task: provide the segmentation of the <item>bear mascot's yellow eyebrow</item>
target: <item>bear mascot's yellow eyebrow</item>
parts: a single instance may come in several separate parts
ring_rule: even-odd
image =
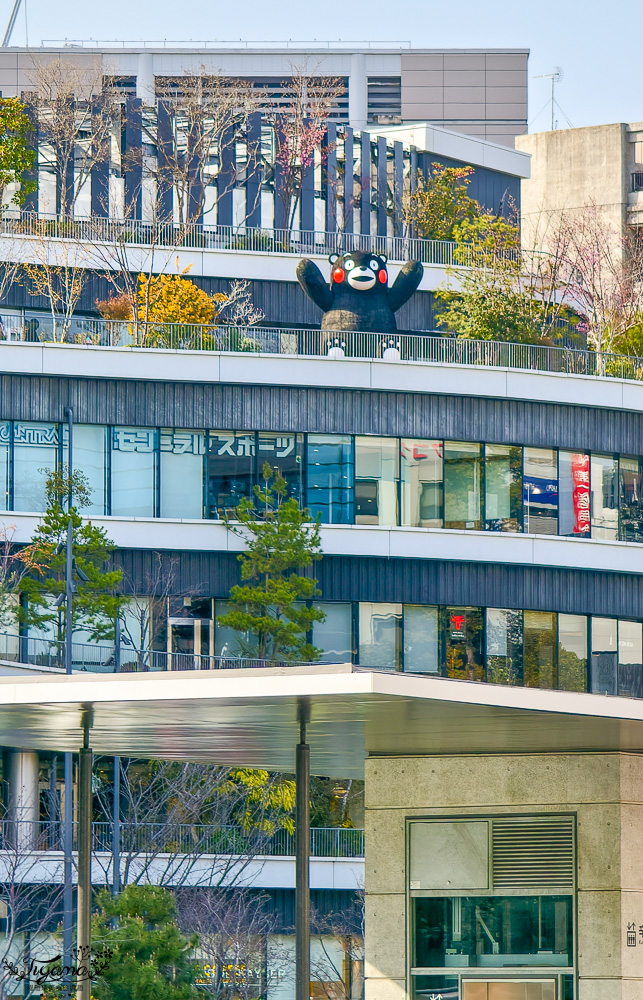
[[[328,285],[316,264],[308,259],[301,260],[297,267],[297,278],[304,291],[324,313],[320,329],[331,331],[366,331],[380,333],[390,333],[396,331],[395,313],[417,290],[423,275],[423,265],[417,261],[409,261],[404,264],[392,286],[388,286],[387,260],[386,255],[360,251],[354,251],[342,255],[332,254],[329,258],[331,265],[331,279]]]

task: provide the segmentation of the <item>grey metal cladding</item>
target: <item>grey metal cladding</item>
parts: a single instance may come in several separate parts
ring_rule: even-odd
[[[345,556],[325,556],[315,568],[322,599],[330,601],[362,601],[512,608],[619,617],[643,618],[643,575],[466,562]],[[124,592],[139,592],[153,576],[157,558],[168,568],[172,566],[173,589],[176,594],[209,597],[227,597],[231,586],[239,581],[239,564],[235,554],[223,552],[164,551],[160,554],[145,550],[117,550],[114,562],[124,570]]]
[[[8,374],[0,375],[0,419],[61,421],[65,406],[73,406],[76,422],[193,428],[290,431],[414,436],[580,449],[636,455],[643,454],[643,414],[611,409],[527,401],[390,391],[303,387],[180,383]]]

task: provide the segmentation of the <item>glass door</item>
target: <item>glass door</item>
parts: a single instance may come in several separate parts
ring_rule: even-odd
[[[210,665],[209,661],[211,640],[211,621],[207,619],[179,617],[175,618],[169,617],[168,622],[167,639],[168,669],[172,670],[203,669],[208,669]]]
[[[544,979],[517,980],[513,979],[479,980],[462,980],[462,1000],[557,1000],[556,978]]]

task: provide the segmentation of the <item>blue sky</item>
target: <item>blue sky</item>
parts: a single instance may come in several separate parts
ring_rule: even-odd
[[[548,80],[534,78],[561,66],[565,75],[557,89],[557,97],[567,118],[575,126],[643,119],[643,84],[640,71],[643,6],[640,0],[574,3],[569,0],[540,0],[536,4],[507,0],[440,0],[347,0],[342,13],[341,3],[277,2],[266,0],[239,0],[235,2],[188,0],[171,3],[165,0],[111,0],[107,3],[27,0],[29,43],[38,44],[44,39],[235,39],[254,40],[275,39],[412,40],[414,45],[432,47],[526,47],[530,49],[530,131],[549,129]],[[25,21],[21,12],[12,39],[15,44],[25,43]],[[13,0],[2,0],[0,22],[4,28]],[[566,127],[565,116],[557,111],[558,127]]]

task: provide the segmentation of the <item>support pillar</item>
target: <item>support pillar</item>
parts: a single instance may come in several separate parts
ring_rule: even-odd
[[[89,746],[89,722],[84,723],[84,744],[79,753],[78,841],[77,964],[78,965],[77,1000],[91,1000],[91,920],[92,898],[91,867],[92,807],[92,773],[93,763],[92,752]]]
[[[299,708],[300,740],[296,748],[296,874],[295,897],[296,963],[296,987],[295,1000],[310,1000],[310,881],[309,877],[310,821],[309,805],[310,799],[310,748],[306,741],[306,726],[308,719],[308,706],[302,703]]]
[[[15,849],[20,852],[33,850],[37,846],[39,811],[39,793],[38,789],[39,769],[39,757],[37,752],[29,751],[12,751],[8,753],[9,775],[9,792],[8,811],[11,824],[11,842]]]

